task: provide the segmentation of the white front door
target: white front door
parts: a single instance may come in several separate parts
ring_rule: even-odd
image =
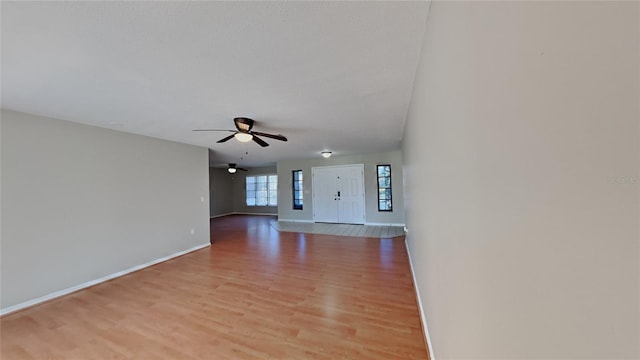
[[[363,173],[363,166],[346,166],[337,169],[338,181],[338,211],[339,217],[338,222],[343,223],[364,224],[364,196]]]
[[[363,175],[364,165],[358,165],[335,166],[325,167],[316,167],[312,168],[312,180],[313,202],[314,221],[321,222],[364,224],[365,216],[364,178]]]
[[[314,221],[319,222],[323,222],[338,223],[337,191],[337,180],[334,168],[312,168],[312,189],[313,203]]]

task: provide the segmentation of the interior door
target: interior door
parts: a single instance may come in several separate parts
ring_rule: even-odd
[[[363,165],[346,165],[348,166],[324,167],[316,167],[312,168],[312,182],[313,202],[314,222],[343,223],[364,224],[365,215],[364,211],[365,203],[364,190]]]

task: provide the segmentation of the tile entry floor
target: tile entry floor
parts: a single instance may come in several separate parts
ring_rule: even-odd
[[[271,220],[270,224],[277,230],[283,232],[293,232],[342,236],[365,237],[388,238],[406,235],[402,226],[380,226],[366,225],[344,224],[322,223],[309,223]]]

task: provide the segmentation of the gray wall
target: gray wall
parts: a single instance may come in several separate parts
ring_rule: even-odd
[[[279,182],[278,205],[278,220],[294,220],[313,221],[311,167],[355,164],[364,164],[366,223],[404,224],[404,199],[402,183],[403,176],[402,169],[402,156],[400,150],[389,152],[348,156],[336,156],[326,159],[320,157],[316,159],[284,160],[277,163]],[[392,176],[393,212],[378,212],[377,207],[377,183],[376,166],[380,164],[391,164]],[[303,210],[292,210],[292,170],[303,170],[303,185],[304,189]]]
[[[209,180],[210,210],[210,216],[215,216],[232,213],[234,210],[234,197],[232,177],[226,169],[218,168],[209,168]]]
[[[276,166],[269,166],[267,167],[263,167],[249,168],[247,172],[243,171],[237,171],[235,174],[231,175],[232,180],[234,204],[233,206],[234,212],[245,213],[272,214],[277,214],[277,207],[273,206],[246,206],[246,199],[245,184],[246,176],[256,175],[277,174]],[[278,182],[280,188],[281,181],[279,177]]]
[[[403,159],[405,163],[408,243],[436,359],[640,359],[639,308],[639,144],[639,2],[432,2],[403,142]]]
[[[207,149],[68,122],[2,110],[1,115],[1,223],[1,303],[4,308],[75,286],[209,242]]]

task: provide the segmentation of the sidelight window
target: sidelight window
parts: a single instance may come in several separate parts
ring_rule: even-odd
[[[392,211],[392,198],[391,175],[391,165],[377,165],[377,173],[378,195],[378,211]]]
[[[292,180],[293,202],[293,209],[298,210],[303,210],[303,174],[302,170],[293,170],[292,173]]]

